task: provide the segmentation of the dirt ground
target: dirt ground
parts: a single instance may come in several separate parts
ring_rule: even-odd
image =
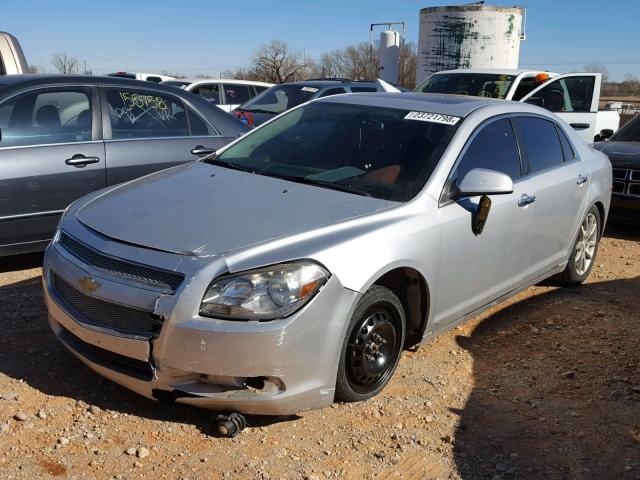
[[[159,404],[134,395],[91,372],[62,348],[49,331],[40,291],[39,255],[0,260],[0,479],[62,478],[247,479],[557,479],[640,479],[640,231],[618,227],[605,233],[593,273],[583,287],[562,289],[551,286],[535,286],[502,305],[414,351],[405,352],[392,382],[377,398],[361,404],[343,404],[286,418],[250,418],[251,426],[234,440],[213,437],[212,413],[187,407]]]

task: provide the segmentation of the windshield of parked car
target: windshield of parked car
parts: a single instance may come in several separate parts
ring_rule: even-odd
[[[392,201],[406,201],[414,197],[427,181],[460,122],[460,118],[439,113],[326,102],[313,102],[288,113],[248,135],[216,157],[206,160],[210,163],[255,173]]]
[[[500,74],[458,73],[443,73],[432,75],[422,83],[413,91],[425,93],[439,93],[474,96],[498,99],[504,99],[516,76]]]
[[[611,137],[610,141],[619,141],[640,142],[640,116],[636,116],[633,120],[630,121]]]
[[[278,114],[297,106],[311,99],[314,94],[319,91],[319,88],[310,86],[287,84],[273,86],[240,106],[238,110],[259,113],[263,113]]]

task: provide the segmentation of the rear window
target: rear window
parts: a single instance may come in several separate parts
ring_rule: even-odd
[[[371,92],[375,92],[378,90],[374,87],[358,86],[351,86],[350,88],[353,93]]]
[[[248,85],[234,84],[224,84],[224,88],[226,104],[234,104],[238,105],[246,102],[253,96]]]
[[[457,73],[445,74],[433,74],[422,83],[413,91],[425,93],[438,93],[475,96],[490,98],[504,99],[512,84],[516,76],[501,74]]]
[[[311,99],[320,89],[311,85],[300,85],[286,84],[272,87],[242,105],[240,109],[244,111],[259,113],[267,113],[278,114],[297,106]]]

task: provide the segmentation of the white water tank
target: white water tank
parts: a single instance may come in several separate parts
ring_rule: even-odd
[[[521,7],[498,7],[476,4],[472,5],[435,7],[420,9],[419,40],[416,73],[416,83],[420,82],[433,73],[444,70],[460,68],[518,68],[520,43],[525,37],[523,19],[525,15],[525,9]]]
[[[398,82],[398,72],[400,48],[400,35],[397,31],[391,30],[384,30],[380,36],[379,61],[380,68],[379,78],[391,84],[396,85]]]

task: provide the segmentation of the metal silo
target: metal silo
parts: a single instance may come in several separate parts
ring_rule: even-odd
[[[524,27],[525,9],[521,7],[500,7],[471,4],[473,5],[434,7],[420,9],[419,41],[416,77],[417,84],[433,73],[443,70],[459,68],[518,68],[520,41],[525,38]]]

